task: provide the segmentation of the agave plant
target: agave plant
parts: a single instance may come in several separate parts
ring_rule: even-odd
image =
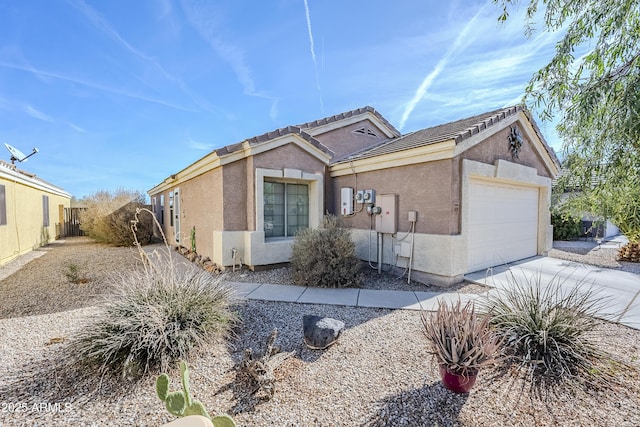
[[[610,359],[608,355],[598,344],[594,331],[600,322],[596,316],[602,316],[607,310],[607,301],[583,283],[571,287],[567,279],[557,275],[547,282],[538,274],[527,276],[517,276],[512,273],[509,277],[510,284],[506,289],[491,294],[482,309],[488,313],[492,329],[504,340],[507,353],[533,382],[553,383],[565,380],[592,381],[597,379],[594,373],[598,371],[598,361]],[[601,379],[608,378],[605,374]]]
[[[423,313],[422,317],[424,332],[430,343],[430,352],[436,359],[439,365],[445,367],[449,372],[466,377],[477,375],[479,369],[495,364],[498,359],[497,355],[501,345],[499,338],[489,329],[489,317],[477,315],[473,302],[469,301],[464,306],[459,299],[456,303],[448,304],[441,301],[437,310],[431,317]]]

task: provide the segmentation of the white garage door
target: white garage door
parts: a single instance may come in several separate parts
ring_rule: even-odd
[[[504,185],[485,181],[478,181],[470,180],[470,187],[468,213],[468,264],[467,271],[471,272],[537,255],[538,205],[539,190],[534,188]]]

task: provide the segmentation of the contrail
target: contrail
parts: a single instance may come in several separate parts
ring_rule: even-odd
[[[114,41],[119,44],[135,56],[141,60],[151,64],[159,71],[164,78],[178,85],[181,90],[195,103],[200,107],[211,113],[218,113],[219,109],[213,106],[203,99],[192,90],[180,79],[174,76],[163,67],[157,59],[142,52],[131,44],[103,17],[83,0],[70,0],[70,3],[84,15],[97,29],[105,34]],[[145,85],[149,86],[143,79],[142,81]]]
[[[310,44],[310,48],[312,60],[314,64],[315,75],[316,79],[316,84],[320,99],[320,107],[323,114],[324,114],[324,109],[322,96],[322,92],[319,81],[318,67],[315,52],[314,46],[314,42],[311,25],[310,13],[308,4],[308,0],[304,0],[305,11],[306,15],[307,26]]]
[[[23,111],[30,116],[39,120],[45,121],[54,123],[54,119],[48,115],[27,104],[26,103],[23,107]]]
[[[435,80],[447,65],[451,57],[458,53],[463,47],[471,42],[469,34],[474,27],[478,17],[488,5],[484,5],[465,26],[455,39],[454,43],[436,65],[434,69],[426,76],[416,91],[413,97],[406,106],[401,119],[399,127],[400,131],[405,126],[406,122],[416,106],[424,96]]]
[[[175,104],[167,102],[161,99],[149,97],[139,93],[131,92],[126,90],[108,86],[77,78],[43,70],[30,66],[26,66],[0,61],[0,67],[13,69],[31,73],[36,76],[40,77],[44,77],[57,79],[70,82],[106,92],[120,95],[149,102],[184,111],[193,112],[198,112],[195,110],[191,109]]]

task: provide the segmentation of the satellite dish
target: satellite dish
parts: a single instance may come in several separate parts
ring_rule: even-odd
[[[27,158],[30,157],[35,154],[38,153],[38,149],[34,147],[32,151],[29,155],[26,155],[16,148],[6,143],[4,143],[6,149],[10,152],[11,156],[10,160],[11,160],[12,164],[15,164],[15,161],[21,162],[26,161]]]

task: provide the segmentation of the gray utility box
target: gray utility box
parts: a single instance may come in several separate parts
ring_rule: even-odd
[[[383,195],[376,195],[376,206],[381,207],[381,213],[375,216],[375,227],[377,232],[381,233],[396,234],[397,229],[398,196],[394,194],[387,194]]]

